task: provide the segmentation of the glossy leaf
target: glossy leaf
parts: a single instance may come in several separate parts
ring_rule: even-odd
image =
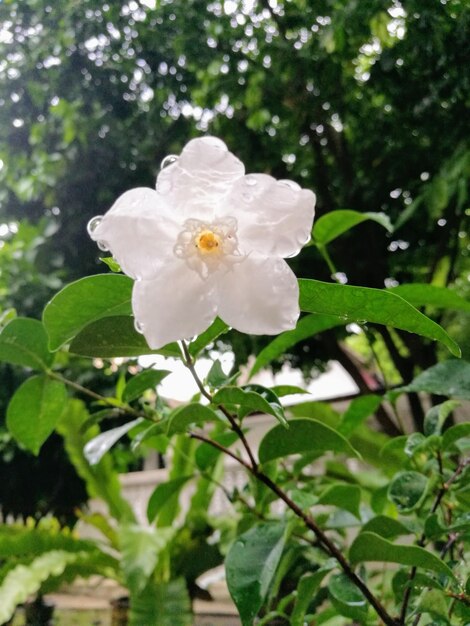
[[[404,471],[395,475],[389,486],[388,493],[389,498],[398,508],[402,512],[410,512],[420,504],[426,494],[428,485],[428,480],[424,475],[414,471]]]
[[[444,432],[442,439],[442,446],[444,450],[448,448],[452,445],[457,441],[464,438],[470,437],[470,422],[466,422],[454,425]]]
[[[324,215],[315,221],[312,233],[313,241],[319,245],[326,245],[355,226],[367,220],[371,220],[376,222],[382,226],[389,232],[393,232],[393,227],[388,216],[384,213],[377,213],[371,212],[363,213],[352,210],[335,210]]]
[[[158,350],[150,350],[144,336],[135,330],[133,317],[115,315],[111,317],[104,317],[88,325],[80,331],[70,344],[70,352],[82,356],[97,358],[135,357],[151,354],[160,354],[167,356],[179,357],[181,353],[176,343],[170,344]]]
[[[130,588],[132,593],[140,593],[145,587],[149,578],[156,566],[159,555],[165,548],[174,535],[176,530],[172,528],[157,529],[134,525],[122,526],[119,530],[119,538],[122,556],[121,562],[126,583]]]
[[[265,413],[273,416],[284,425],[287,424],[282,409],[278,403],[270,402],[258,392],[250,390],[250,385],[246,388],[232,387],[225,387],[216,392],[213,398],[213,403],[217,405],[227,405],[234,404],[239,406],[243,415],[253,412]]]
[[[449,400],[434,406],[426,413],[423,429],[426,436],[437,435],[441,433],[442,426],[447,418],[460,404],[458,401]]]
[[[360,323],[371,322],[385,325],[403,330],[442,342],[456,356],[460,356],[460,349],[443,328],[421,313],[405,300],[389,291],[385,290],[328,283],[307,279],[300,279],[300,307],[302,311],[314,313],[339,316],[347,323],[355,322]]]
[[[320,453],[330,451],[346,454],[350,456],[359,456],[344,436],[328,426],[314,419],[295,419],[289,421],[289,429],[287,430],[281,426],[276,426],[265,435],[260,444],[259,451],[259,458],[261,463],[265,463],[274,459],[305,452],[313,452]]]
[[[328,586],[328,590],[333,603],[339,614],[353,619],[362,620],[366,619],[368,608],[367,601],[361,592],[350,580],[345,574],[341,573],[331,577]]]
[[[133,281],[126,276],[114,274],[102,274],[84,278],[68,285],[57,294],[47,305],[44,310],[43,321],[49,336],[50,350],[56,350],[76,336],[84,327],[99,319],[116,315],[131,315],[131,298]]]
[[[448,360],[431,367],[420,374],[408,385],[399,389],[394,391],[406,392],[410,391],[417,392],[424,392],[467,400],[470,400],[470,363],[462,360]]]
[[[363,527],[361,532],[366,532],[366,531],[374,533],[384,538],[391,539],[399,536],[411,534],[411,532],[403,523],[393,518],[387,517],[383,515],[378,515],[367,522]]]
[[[30,368],[37,370],[46,370],[51,364],[53,359],[53,355],[48,348],[48,338],[42,323],[37,320],[19,317],[14,319],[5,326],[0,334],[0,361],[5,361],[12,364]]]
[[[177,433],[184,433],[190,425],[199,425],[221,420],[220,418],[214,410],[204,405],[196,403],[192,403],[174,410],[168,418],[167,435],[171,436]]]
[[[109,451],[113,445],[133,428],[143,422],[143,418],[140,417],[123,425],[106,431],[101,433],[86,443],[84,450],[85,457],[90,465],[95,465],[100,462],[105,453]]]
[[[361,396],[352,400],[342,417],[340,422],[338,425],[337,430],[346,437],[349,437],[362,423],[369,416],[377,409],[383,398],[374,394],[369,395]]]
[[[400,296],[416,307],[430,306],[438,308],[444,308],[454,310],[470,311],[470,302],[451,289],[429,284],[414,283],[412,284],[405,284],[390,288],[390,291]]]
[[[396,563],[412,567],[414,566],[426,569],[454,578],[452,571],[443,561],[433,554],[420,547],[395,544],[387,540],[372,532],[361,532],[351,546],[349,553],[350,561],[354,564],[364,562],[387,562]]]
[[[302,388],[295,385],[282,384],[280,385],[276,385],[271,388],[272,390],[279,398],[291,395],[302,394],[308,394],[309,392]]]
[[[291,626],[304,626],[305,622],[305,617],[308,607],[312,600],[321,583],[326,576],[336,565],[336,560],[330,559],[325,564],[312,574],[304,575],[299,581],[297,588],[297,594],[291,616],[290,617]]]
[[[156,487],[149,499],[147,507],[147,520],[152,524],[170,499],[173,499],[178,496],[182,488],[192,477],[191,475],[181,477],[162,483]]]
[[[37,455],[44,441],[51,435],[67,404],[67,392],[63,383],[50,379],[45,376],[35,376],[28,379],[17,389],[10,402],[7,409],[6,419],[7,427],[15,439],[28,450]]]
[[[301,318],[294,329],[283,333],[278,336],[260,351],[250,372],[250,378],[298,343],[325,330],[348,323],[337,316],[329,315],[319,315],[314,313]]]
[[[280,523],[265,523],[252,528],[238,538],[232,546],[227,555],[225,563],[226,577],[229,592],[239,611],[243,626],[252,626],[254,620],[268,594],[270,586],[277,569],[285,544],[285,525]]]
[[[229,329],[228,325],[219,318],[216,318],[209,328],[198,336],[195,340],[190,342],[188,349],[192,357],[196,357],[202,350],[215,340],[222,334],[226,333]]]
[[[130,402],[142,396],[145,391],[149,389],[153,389],[167,376],[172,372],[167,370],[147,369],[131,377],[125,387],[122,396],[123,402]]]

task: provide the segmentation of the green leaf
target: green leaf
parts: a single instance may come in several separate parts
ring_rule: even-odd
[[[470,363],[465,361],[452,359],[438,364],[424,371],[420,374],[408,385],[392,392],[424,392],[467,400],[470,400]]]
[[[299,580],[297,588],[297,594],[290,619],[291,626],[304,626],[305,620],[305,615],[316,591],[325,577],[336,565],[335,559],[329,559],[325,564],[312,574],[305,575]]]
[[[362,528],[362,532],[371,532],[386,538],[395,538],[402,535],[409,535],[411,532],[404,524],[397,520],[383,515],[378,515],[367,522]]]
[[[442,437],[442,446],[445,451],[448,448],[460,439],[470,437],[470,422],[466,422],[464,423],[458,424],[451,427],[445,431]]]
[[[144,337],[135,330],[133,317],[115,315],[111,317],[104,317],[88,325],[80,331],[72,341],[70,347],[70,352],[83,356],[98,358],[134,357],[150,354],[161,354],[165,356],[179,357],[181,353],[176,343],[169,344],[158,350],[150,349]]]
[[[202,470],[206,470],[213,465],[222,452],[213,446],[203,442],[198,447],[195,454],[195,460],[198,467]],[[211,439],[225,447],[229,447],[237,441],[238,435],[232,432],[226,432],[219,435],[212,436]]]
[[[398,508],[402,512],[410,512],[421,504],[426,494],[428,486],[428,480],[424,475],[414,471],[404,471],[395,475],[389,486],[388,493],[389,498]]]
[[[171,413],[168,419],[167,431],[167,435],[171,436],[177,433],[184,433],[190,425],[197,424],[211,423],[215,420],[219,422],[220,418],[214,410],[204,405],[196,403],[191,403],[175,410]]]
[[[27,449],[37,455],[43,443],[53,431],[67,403],[67,392],[63,383],[49,379],[45,376],[35,376],[28,379],[17,389],[10,402],[7,409],[6,419],[7,427],[15,439]]]
[[[191,613],[191,604],[184,579],[178,579],[165,583],[149,584],[139,593],[131,593],[131,606],[129,614],[129,626],[138,626],[158,624],[158,626],[191,626],[193,622],[193,617]]]
[[[265,435],[260,444],[259,451],[259,457],[261,464],[272,460],[292,454],[307,452],[321,453],[326,451],[343,452],[350,456],[359,456],[346,438],[335,430],[314,419],[295,419],[289,421],[289,429],[287,430],[281,426],[276,426]]]
[[[335,327],[348,323],[337,316],[312,314],[301,318],[294,329],[281,334],[260,351],[249,374],[250,378],[267,365],[277,358],[281,356],[290,348],[298,343],[323,331]]]
[[[406,300],[415,307],[432,306],[438,308],[442,308],[456,310],[470,311],[470,302],[451,289],[430,284],[420,283],[413,283],[411,284],[404,284],[389,288],[390,291]]]
[[[283,425],[287,424],[282,408],[278,402],[271,402],[256,391],[250,389],[250,385],[245,388],[235,387],[225,387],[216,392],[213,398],[214,405],[221,405],[234,404],[239,406],[243,415],[246,415],[251,412],[255,412],[266,413],[275,417]],[[259,386],[251,386],[251,389],[266,389]]]
[[[225,333],[229,330],[229,326],[219,318],[216,318],[209,328],[196,338],[194,341],[190,342],[188,349],[191,356],[196,357],[205,347],[211,343],[221,335]]]
[[[100,261],[101,261],[107,265],[112,272],[119,273],[122,271],[120,266],[112,256],[108,257],[100,257]]]
[[[123,402],[130,402],[141,397],[144,392],[148,389],[153,389],[167,376],[172,372],[165,370],[158,370],[151,368],[143,371],[135,375],[127,382],[122,395]]]
[[[460,404],[458,401],[449,400],[432,407],[426,414],[424,421],[424,425],[423,429],[426,436],[436,435],[440,435],[443,424],[447,418]]]
[[[56,350],[76,336],[85,326],[99,319],[116,315],[132,315],[131,298],[133,281],[126,276],[114,274],[102,274],[81,279],[65,287],[48,303],[44,310],[43,317],[43,322],[49,336],[49,345],[51,350]]]
[[[14,319],[7,324],[0,333],[0,361],[6,361],[6,362],[34,369],[47,370],[51,364],[54,356],[48,351],[48,339],[43,325],[40,321],[28,318],[20,318]]]
[[[119,533],[119,537],[122,556],[121,562],[126,583],[133,594],[138,594],[144,589],[148,581],[156,566],[159,555],[167,546],[169,542],[174,536],[176,529],[170,528],[159,529],[151,528],[135,525],[128,525],[120,528]]]
[[[449,608],[447,598],[443,591],[436,589],[430,589],[424,591],[419,600],[416,607],[416,613],[426,613],[445,621],[446,624],[450,624],[448,617]]]
[[[84,450],[85,457],[90,465],[96,465],[111,448],[114,444],[133,428],[143,422],[143,418],[140,417],[123,425],[106,431],[101,433],[86,443]]]
[[[360,487],[356,485],[339,483],[329,486],[319,497],[318,504],[327,505],[332,505],[350,512],[357,518],[361,519],[360,511],[361,491]]]
[[[443,561],[433,554],[420,547],[394,544],[374,533],[370,532],[361,532],[351,546],[349,553],[350,561],[354,564],[362,562],[387,562],[396,563],[413,567],[419,567],[433,571],[439,574],[443,574],[454,579],[454,575],[451,570]]]
[[[373,212],[363,213],[351,210],[336,210],[328,213],[319,218],[315,223],[312,232],[313,242],[320,246],[324,246],[332,241],[355,226],[367,220],[371,220],[376,222],[382,226],[389,232],[393,232],[393,227],[388,216],[384,213],[375,213]]]
[[[355,322],[361,324],[368,322],[381,324],[400,329],[442,342],[456,356],[460,356],[460,350],[458,346],[449,336],[443,328],[421,313],[405,300],[389,291],[369,288],[321,282],[309,279],[299,279],[301,311],[339,316],[347,323]]]
[[[74,553],[58,550],[53,550],[40,556],[27,565],[18,565],[8,572],[0,586],[0,623],[4,623],[11,619],[17,606],[27,600],[30,595],[37,594],[44,582],[51,577],[58,577],[62,575],[68,565],[79,559],[81,553]]]
[[[189,475],[174,479],[158,485],[149,498],[147,509],[147,518],[150,524],[152,524],[168,502],[178,496],[182,488],[193,476]]]
[[[225,563],[226,577],[229,592],[239,611],[243,626],[252,626],[254,619],[266,598],[282,554],[286,539],[286,532],[285,525],[280,523],[264,523],[248,530],[237,539],[228,552]]]
[[[216,359],[213,363],[207,375],[206,379],[207,383],[212,389],[217,389],[228,383],[229,377],[225,373],[222,368],[220,360]]]
[[[373,394],[358,397],[352,400],[348,408],[342,417],[340,422],[337,427],[338,432],[349,438],[356,428],[360,426],[362,422],[376,410],[382,401],[381,397]]]
[[[308,391],[300,387],[293,385],[276,385],[271,388],[278,398],[284,397],[289,395],[300,394],[308,394]]]
[[[328,589],[332,602],[339,614],[353,619],[362,620],[366,618],[368,610],[368,605],[366,600],[362,593],[350,580],[344,573],[340,573],[331,577],[328,585]]]

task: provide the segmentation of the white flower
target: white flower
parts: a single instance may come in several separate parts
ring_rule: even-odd
[[[310,237],[316,197],[312,191],[302,189],[292,181],[278,181],[265,174],[245,175],[243,163],[230,153],[222,141],[212,137],[201,137],[188,142],[179,157],[167,157],[157,178],[156,190],[138,187],[123,194],[106,214],[92,219],[88,227],[90,235],[102,249],[109,249],[125,273],[135,279],[132,302],[136,325],[152,349],[157,349],[172,341],[193,337],[206,329],[218,314],[229,325],[242,332],[256,334],[276,334],[294,327],[299,316],[298,284],[295,276],[283,259],[297,254]]]

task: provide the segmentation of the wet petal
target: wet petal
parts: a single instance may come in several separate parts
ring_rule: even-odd
[[[230,152],[222,141],[213,137],[202,137],[191,140],[184,148],[178,159],[172,164],[164,168],[157,177],[157,191],[167,199],[173,210],[180,216],[189,217],[204,220],[211,220],[235,181],[243,176],[245,170],[242,162]]]
[[[235,182],[225,203],[220,208],[221,213],[236,216],[239,224],[239,241],[246,251],[252,250],[260,254],[284,257],[296,255],[310,238],[315,209],[315,195],[312,191],[303,189],[293,181],[285,180],[278,181],[270,176],[263,174],[249,174]]]
[[[252,256],[247,258],[241,263],[233,265],[231,269],[221,276],[218,284],[219,316],[229,325],[242,332],[253,334],[276,334],[295,327],[299,314],[299,306],[298,301],[299,293],[297,280],[294,274],[285,261],[281,259],[256,257]]]
[[[134,278],[151,278],[158,272],[161,265],[174,257],[173,249],[181,226],[176,222],[158,193],[150,188],[137,188],[122,194],[90,234],[93,239],[109,249],[125,273]]]
[[[217,313],[216,300],[214,296],[214,283],[212,274],[205,280],[196,272],[190,269],[184,261],[177,259],[161,267],[157,275],[151,280],[135,281],[132,299],[132,305],[135,318],[151,349],[158,349],[170,342],[183,339],[188,339],[204,331],[213,321]]]

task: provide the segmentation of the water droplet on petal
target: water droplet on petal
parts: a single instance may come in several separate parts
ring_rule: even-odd
[[[134,325],[135,329],[139,334],[143,334],[144,330],[144,325],[136,319],[135,318]]]
[[[250,186],[254,186],[257,185],[258,181],[257,180],[254,176],[250,175],[249,175],[245,177],[245,181],[246,185]]]
[[[242,194],[242,198],[247,202],[250,202],[253,198],[253,197],[250,193],[246,193],[246,192]]]
[[[103,219],[103,215],[99,215],[90,219],[87,225],[87,231],[90,236],[94,233],[99,226]]]
[[[175,163],[178,159],[178,155],[170,154],[165,157],[161,162],[160,167],[161,170]]]
[[[101,241],[97,241],[97,245],[100,250],[105,252],[109,250],[109,247],[106,242],[99,240]]]
[[[278,181],[278,184],[283,185],[281,186],[287,187],[293,190],[299,190],[300,186],[295,182],[291,180],[286,179],[282,179]]]

